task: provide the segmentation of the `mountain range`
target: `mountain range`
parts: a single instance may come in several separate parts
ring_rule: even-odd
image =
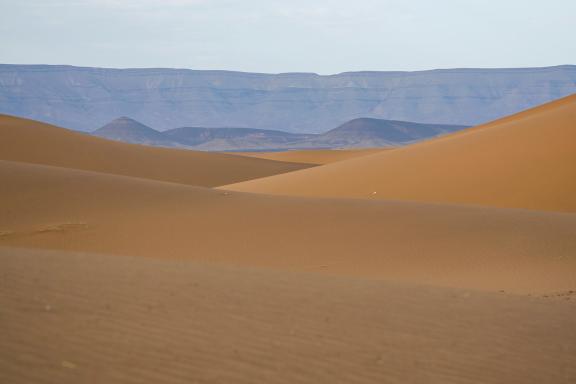
[[[182,147],[199,150],[218,151],[261,150],[270,150],[316,148],[351,148],[396,146],[426,139],[466,128],[466,126],[452,125],[424,124],[368,118],[355,119],[343,124],[336,128],[321,134],[299,134],[281,131],[244,128],[221,128],[181,127],[160,132],[135,120],[128,117],[120,117],[91,133],[93,135],[113,140],[137,144],[142,144],[169,147]]]
[[[113,69],[69,66],[0,64],[0,113],[24,117],[82,131],[91,131],[119,116],[129,116],[161,131],[177,127],[243,127],[279,130],[295,133],[320,133],[359,117],[441,124],[476,125],[572,94],[576,92],[576,65],[537,68],[505,69],[447,69],[411,72],[350,72],[333,75],[306,73],[265,74],[224,71],[152,68],[148,69]]]

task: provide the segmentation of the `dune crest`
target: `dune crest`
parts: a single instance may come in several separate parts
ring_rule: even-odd
[[[311,165],[280,162],[225,154],[152,147],[113,141],[91,136],[35,121],[6,115],[0,115],[0,160],[6,160],[48,165],[165,181],[193,185],[214,186],[306,168]]]
[[[469,204],[554,211],[576,212],[576,94],[548,104],[474,128],[425,142],[306,170],[239,183],[222,187],[227,190],[282,195],[362,198]]]

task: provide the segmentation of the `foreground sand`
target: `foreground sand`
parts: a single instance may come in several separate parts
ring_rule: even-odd
[[[344,199],[312,199],[268,196],[228,192],[154,181],[30,164],[0,161],[0,245],[196,260],[239,265],[265,266],[286,269],[371,277],[451,286],[532,293],[568,291],[576,288],[576,215],[568,214],[460,206]]]
[[[425,142],[292,173],[248,181],[222,188],[230,190],[282,195],[344,197],[380,199],[394,199],[433,202],[457,203],[571,212],[576,212],[576,94],[566,98],[481,126]]]
[[[576,297],[522,297],[513,295],[395,284],[366,280],[277,271],[201,265],[195,263],[114,256],[30,251],[0,248],[2,287],[0,291],[0,327],[3,332],[0,351],[0,382],[13,384],[28,383],[385,383],[544,383],[567,384],[576,382],[576,304]]]
[[[310,165],[281,162],[224,154],[162,148],[111,141],[80,133],[31,120],[4,115],[0,115],[0,160],[7,160],[49,165],[174,182],[191,185],[214,186],[282,173],[310,167]]]
[[[234,154],[278,161],[321,165],[336,162],[379,152],[392,149],[393,148],[369,148],[365,149],[329,149],[307,150],[294,150],[274,152],[239,152]]]

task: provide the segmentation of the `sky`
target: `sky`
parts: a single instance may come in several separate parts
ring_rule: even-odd
[[[158,67],[232,70],[269,73],[292,72],[313,72],[324,74],[368,70],[416,70],[473,67],[478,68],[547,66],[576,63],[576,0],[250,0],[0,0],[0,63],[39,64],[62,64],[119,68],[138,67]]]

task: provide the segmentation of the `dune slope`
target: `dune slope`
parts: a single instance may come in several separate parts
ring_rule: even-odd
[[[328,149],[306,150],[295,150],[272,152],[241,152],[235,153],[240,155],[266,159],[285,162],[289,162],[321,165],[353,158],[392,149],[393,148],[370,148],[368,149]]]
[[[103,255],[21,250],[0,248],[0,268],[3,278],[0,293],[0,327],[3,332],[0,344],[0,380],[4,383],[313,383],[535,383],[569,384],[576,381],[576,329],[573,325],[576,305],[565,298],[520,297],[513,295],[395,284],[359,279],[330,277],[312,274],[201,265],[195,263]]]
[[[406,200],[471,204],[544,210],[576,212],[576,94],[566,98],[478,127],[426,142],[307,170],[240,183],[222,187],[229,190],[285,195],[346,197]]]
[[[0,114],[0,160],[8,160],[49,165],[174,182],[193,185],[214,186],[287,172],[308,167],[310,165],[287,163],[223,154],[161,148],[130,144],[107,140],[71,131],[35,121]]]
[[[238,193],[90,172],[12,162],[0,162],[0,246],[25,247],[196,260],[212,262],[381,278],[460,287],[523,292],[557,292],[576,289],[576,215],[490,208],[346,199],[320,199],[280,197]]]

